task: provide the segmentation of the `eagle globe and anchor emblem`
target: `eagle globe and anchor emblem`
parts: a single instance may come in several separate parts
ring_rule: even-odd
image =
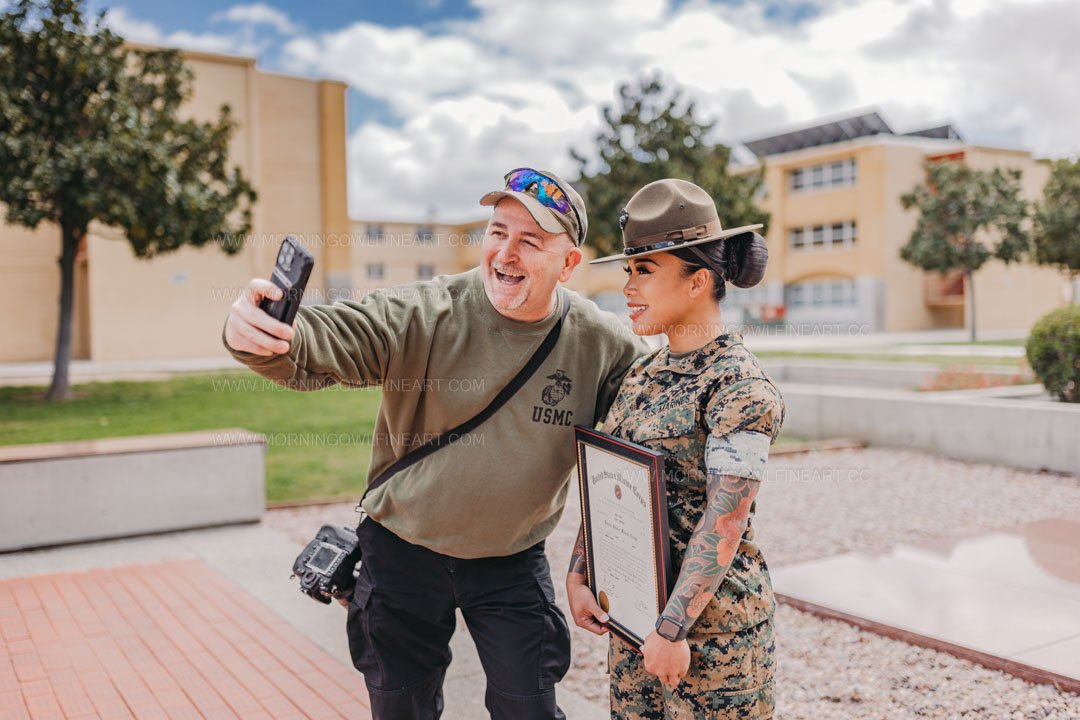
[[[561,369],[546,378],[555,381],[543,389],[541,398],[546,405],[554,407],[570,394],[572,387],[572,381]]]

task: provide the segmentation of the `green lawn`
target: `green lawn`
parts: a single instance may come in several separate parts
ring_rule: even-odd
[[[337,386],[313,393],[283,390],[247,371],[229,374],[186,376],[158,382],[104,382],[75,385],[75,400],[55,405],[41,400],[44,389],[39,387],[0,387],[0,444],[21,444],[239,427],[267,434],[266,478],[268,502],[312,498],[360,498],[370,456],[370,439],[380,395],[379,390],[345,390]]]
[[[243,372],[187,376],[162,381],[98,382],[75,385],[74,400],[56,405],[42,400],[43,387],[0,387],[0,445],[25,444],[239,427],[266,434],[268,442],[266,461],[267,501],[272,502],[333,498],[358,499],[363,489],[370,453],[370,440],[380,396],[379,390],[347,390],[337,386],[311,393],[281,389],[251,373]],[[802,443],[801,438],[780,436],[777,448]]]
[[[787,435],[782,430],[780,435],[770,449],[785,449],[796,446],[801,446],[809,442],[807,439],[792,435]]]

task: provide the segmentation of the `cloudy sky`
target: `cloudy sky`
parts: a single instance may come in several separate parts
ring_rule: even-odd
[[[420,218],[432,208],[441,220],[482,217],[476,201],[480,193],[499,184],[504,170],[526,164],[578,175],[569,147],[588,153],[603,104],[613,102],[617,84],[657,71],[685,90],[707,117],[718,119],[718,139],[732,143],[871,108],[880,110],[895,130],[902,132],[951,121],[970,142],[1028,149],[1052,157],[1080,154],[1080,3],[1076,0],[732,0],[559,0],[512,2],[506,0],[276,1],[230,5],[213,0],[162,3],[158,0],[94,0],[91,9],[109,8],[111,25],[130,39],[258,57],[260,68],[348,81],[348,145],[350,213],[357,218]]]

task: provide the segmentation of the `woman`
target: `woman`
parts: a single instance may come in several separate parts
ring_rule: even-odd
[[[725,331],[720,308],[727,282],[747,288],[762,280],[768,251],[756,225],[723,230],[712,198],[696,184],[669,178],[646,185],[632,197],[621,217],[625,252],[592,262],[627,261],[628,278],[624,288],[634,332],[640,335],[666,334],[670,344],[639,360],[628,373],[601,430],[665,453],[672,564],[678,576],[670,599],[639,653],[613,636],[608,647],[612,718],[772,718],[773,709],[773,618],[775,603],[767,568],[749,527],[770,446],[779,433],[785,411],[781,395],[736,331]],[[566,582],[575,623],[601,635],[607,618],[585,583],[583,539],[580,532]]]

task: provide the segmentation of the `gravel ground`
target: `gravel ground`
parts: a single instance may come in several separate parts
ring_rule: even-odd
[[[1051,517],[1080,513],[1080,478],[953,460],[915,452],[881,448],[778,455],[769,461],[766,480],[761,489],[754,525],[768,564],[776,567],[854,551],[882,552],[898,544],[945,537],[957,537]]]
[[[950,460],[913,452],[874,448],[777,456],[770,460],[767,479],[760,494],[755,526],[768,563],[779,566],[852,551],[883,551],[899,543],[959,535],[1080,512],[1080,479]],[[777,614],[778,719],[794,720],[913,718],[1044,719],[1080,719],[1080,697],[1014,678],[947,655],[862,631],[781,605]],[[574,663],[563,684],[588,698],[603,700],[606,696],[606,641],[573,627]],[[356,517],[350,504],[269,511],[264,521],[304,544],[323,521],[354,525]],[[560,602],[566,607],[561,580],[578,528],[576,503],[572,503],[547,545]]]

